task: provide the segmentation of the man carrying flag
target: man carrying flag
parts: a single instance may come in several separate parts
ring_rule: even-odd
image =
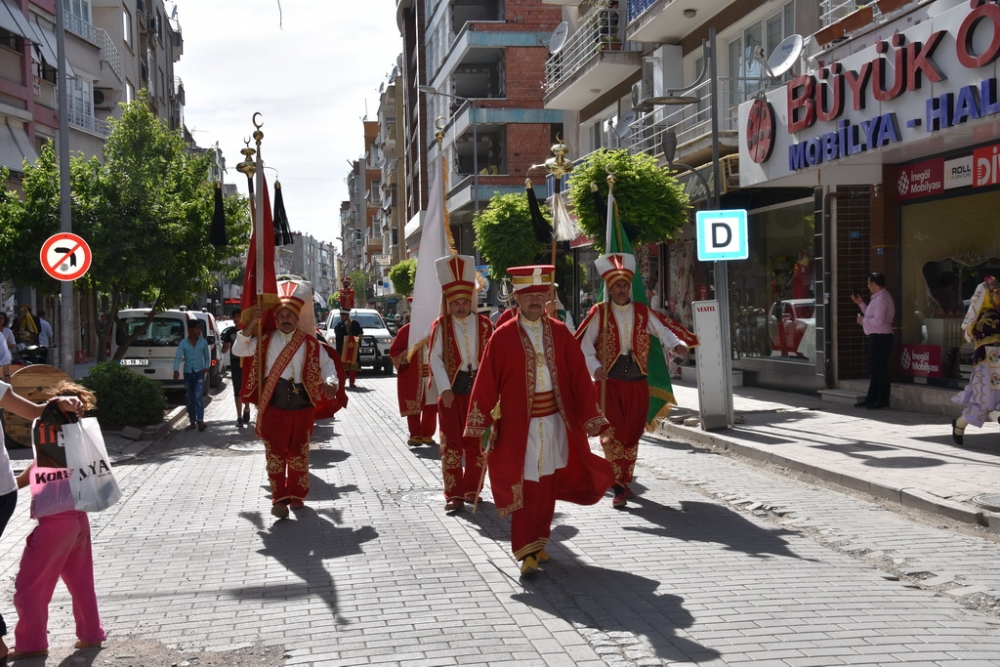
[[[438,418],[440,426],[440,449],[446,512],[455,512],[463,508],[465,501],[476,502],[483,462],[478,439],[465,435],[469,398],[485,347],[493,331],[492,323],[486,315],[471,312],[476,286],[475,260],[472,256],[454,255],[439,259],[435,262],[446,305],[446,313],[435,320],[431,329],[430,362],[432,378],[438,399]]]
[[[604,412],[613,427],[600,437],[605,456],[612,464],[615,474],[613,508],[625,508],[628,499],[634,495],[630,488],[635,466],[639,441],[646,427],[650,398],[648,378],[651,346],[663,346],[665,353],[685,354],[689,348],[645,304],[632,302],[631,294],[636,262],[633,254],[612,253],[600,256],[594,263],[605,282],[610,301],[596,304],[581,324],[576,334],[581,343],[588,370],[595,380]]]
[[[588,505],[596,504],[615,480],[609,463],[589,450],[588,435],[598,435],[609,426],[598,406],[597,396],[585,370],[585,360],[579,345],[563,324],[545,315],[545,304],[552,290],[553,265],[509,268],[520,315],[497,329],[487,344],[473,388],[465,434],[480,439],[488,449],[488,468],[495,505],[501,518],[511,514],[511,547],[523,577],[533,575],[551,556],[544,550],[550,535],[556,500]]]
[[[344,373],[338,366],[339,357],[328,345],[320,343],[315,336],[315,324],[312,318],[312,293],[307,282],[283,281],[279,285],[279,303],[273,314],[278,329],[267,331],[261,336],[262,356],[256,356],[258,337],[247,334],[256,331],[265,314],[258,305],[251,308],[246,327],[237,334],[232,350],[236,356],[253,358],[243,380],[249,396],[260,396],[255,433],[264,441],[272,499],[271,514],[279,518],[287,518],[290,509],[301,509],[309,489],[309,443],[316,418],[332,416],[338,407],[346,405],[346,397],[343,393]]]

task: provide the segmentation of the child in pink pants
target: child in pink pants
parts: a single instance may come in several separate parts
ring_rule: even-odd
[[[47,633],[48,609],[57,581],[61,577],[71,595],[77,637],[76,648],[100,647],[107,636],[100,621],[95,590],[90,524],[86,513],[72,510],[37,518],[38,525],[28,537],[15,582],[14,605],[18,615],[18,621],[15,628],[15,649],[9,652],[8,657],[14,659],[47,656],[48,640]],[[78,396],[87,410],[92,408],[95,402],[93,394],[80,385],[64,382],[49,391]],[[29,486],[33,465],[17,476],[18,488]]]

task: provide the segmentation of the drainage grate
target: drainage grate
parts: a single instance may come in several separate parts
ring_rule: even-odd
[[[993,493],[991,494],[982,494],[973,498],[972,497],[972,502],[980,506],[993,511],[1000,511],[1000,494]]]

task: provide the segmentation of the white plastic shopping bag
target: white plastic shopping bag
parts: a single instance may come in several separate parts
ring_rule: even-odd
[[[113,475],[102,434],[96,418],[88,417],[74,423],[62,425],[67,466],[75,471],[70,480],[77,511],[98,512],[108,508],[121,498],[122,493]]]

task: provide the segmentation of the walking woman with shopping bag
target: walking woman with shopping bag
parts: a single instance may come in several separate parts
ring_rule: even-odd
[[[18,488],[10,463],[5,444],[2,430],[0,430],[0,534],[1,536],[16,506]],[[38,418],[49,404],[38,405],[16,394],[7,382],[0,381],[0,407],[29,420]],[[73,395],[49,400],[52,406],[66,414],[83,416],[84,408],[82,401]],[[3,639],[7,632],[7,626],[0,615],[0,663],[8,656],[8,648]]]
[[[51,408],[51,402],[41,409],[32,427],[35,461],[17,479],[18,488],[32,486],[32,515],[39,523],[28,537],[15,581],[14,604],[18,614],[18,622],[15,628],[15,646],[7,655],[12,660],[47,656],[48,646],[48,609],[57,581],[61,578],[71,595],[78,640],[74,646],[79,649],[100,647],[107,637],[100,620],[95,590],[90,524],[86,513],[75,508],[80,506],[75,487],[67,494],[58,490],[61,482],[76,479],[82,472],[67,467],[66,451],[73,448],[63,436],[79,428],[78,417],[96,406],[94,394],[80,385],[70,382],[61,382],[47,392],[51,395],[69,395],[77,408],[68,414]],[[57,491],[50,494],[43,505],[41,492],[44,487],[55,487]]]

